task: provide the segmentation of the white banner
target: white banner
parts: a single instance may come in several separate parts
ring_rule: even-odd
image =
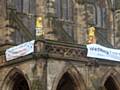
[[[88,50],[87,55],[88,57],[92,57],[97,58],[110,60],[115,61],[120,61],[120,50],[108,48],[102,46],[97,44],[89,44],[88,46],[87,44],[87,48]]]
[[[15,46],[6,50],[5,55],[6,55],[6,59],[7,61],[18,58],[19,57],[27,55],[33,52],[34,52],[34,44],[35,40],[32,40],[32,41],[21,44],[17,46]]]

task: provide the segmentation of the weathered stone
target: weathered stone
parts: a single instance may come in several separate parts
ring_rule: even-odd
[[[0,12],[4,12],[0,14],[0,44],[2,44],[0,47],[0,90],[15,90],[21,86],[21,82],[25,84],[25,87],[21,89],[24,90],[76,90],[109,90],[108,85],[111,86],[113,85],[114,90],[120,90],[120,63],[118,62],[114,62],[107,60],[101,60],[94,58],[89,58],[85,55],[87,55],[87,49],[85,45],[86,44],[87,32],[87,19],[88,19],[87,15],[91,15],[90,11],[86,11],[86,3],[84,2],[80,2],[80,0],[72,0],[74,4],[74,21],[77,21],[74,23],[74,33],[75,40],[77,44],[73,43],[68,43],[57,41],[58,40],[63,40],[63,34],[59,35],[56,34],[55,27],[57,27],[56,31],[57,30],[61,30],[59,28],[60,26],[58,27],[53,24],[55,24],[54,20],[56,19],[55,14],[55,0],[36,0],[36,6],[35,4],[37,17],[40,16],[44,17],[43,26],[44,26],[45,34],[43,40],[37,40],[35,44],[35,50],[32,54],[18,58],[14,60],[8,61],[6,61],[5,54],[5,50],[10,47],[13,46],[5,43],[6,40],[10,42],[11,42],[11,36],[15,31],[15,30],[7,27],[5,26],[9,23],[8,19],[6,22],[5,16],[6,18],[5,9],[5,3],[2,3],[7,0],[0,0]],[[112,15],[110,11],[109,5],[107,6],[106,4],[106,9],[109,10],[106,14],[110,13]],[[63,19],[59,20],[58,18],[59,23],[57,24],[64,23]],[[109,33],[107,33],[111,35],[109,35],[108,40],[111,41],[111,36],[113,36]],[[110,19],[110,23],[108,19],[107,19],[110,24],[114,21]],[[98,2],[94,2],[95,5],[98,6]],[[102,24],[99,22],[97,22],[97,25]],[[51,10],[48,13],[47,10]],[[101,17],[95,17],[98,19]],[[92,3],[92,0],[89,2]],[[50,39],[51,40],[46,40],[46,39]],[[99,9],[97,6],[97,10]],[[23,82],[21,81],[19,80],[23,80]],[[111,25],[110,30],[112,27]],[[65,21],[68,22],[70,21]],[[25,89],[28,88],[30,89]]]

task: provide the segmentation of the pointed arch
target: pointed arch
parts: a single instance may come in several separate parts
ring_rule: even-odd
[[[109,81],[113,81],[111,83],[115,84],[113,85],[118,89],[116,90],[120,90],[120,76],[119,78],[120,75],[117,71],[117,70],[113,68],[109,68],[111,69],[107,70],[103,77],[101,81],[100,90],[104,90],[105,88],[105,84]]]
[[[82,76],[79,72],[75,67],[70,65],[70,66],[65,67],[63,71],[58,75],[60,76],[56,76],[56,78],[55,79],[51,90],[57,90],[57,88],[62,78],[66,75],[68,75],[69,79],[73,80],[72,81],[72,84],[76,85],[75,86],[75,90],[86,90],[86,86]]]
[[[25,86],[26,89],[24,90],[30,90],[30,83],[28,77],[25,75],[24,74],[21,70],[15,67],[16,68],[11,69],[6,76],[1,87],[2,90],[15,90],[16,86],[20,84],[25,83],[23,84],[27,86]],[[21,89],[16,89],[19,90]],[[22,88],[22,90],[23,90],[23,89]]]

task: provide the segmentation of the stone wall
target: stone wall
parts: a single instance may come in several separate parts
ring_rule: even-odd
[[[36,49],[35,53],[32,54],[27,56],[21,57],[17,59],[9,61],[6,61],[5,58],[1,58],[1,60],[4,59],[4,63],[3,61],[0,65],[0,90],[9,90],[11,89],[14,82],[14,80],[16,77],[17,76],[13,74],[19,73],[23,75],[27,81],[27,82],[29,86],[30,90],[57,90],[57,87],[61,79],[65,73],[68,73],[72,78],[75,84],[77,89],[74,90],[104,90],[106,79],[107,81],[108,77],[112,77],[115,82],[118,89],[119,90],[120,89],[119,84],[120,86],[120,76],[119,78],[120,72],[120,67],[119,62],[114,62],[106,60],[100,60],[91,58],[87,58],[85,53],[85,51],[83,55],[83,48],[81,47],[79,51],[79,54],[77,54],[78,49],[77,45],[75,48],[75,45],[70,48],[70,45],[72,44],[67,44],[64,46],[65,42],[63,45],[59,43],[55,44],[55,42],[47,41],[38,41],[35,45]],[[57,49],[57,53],[56,51]],[[67,49],[67,53],[66,51]]]
[[[58,60],[54,60],[50,59],[48,62],[47,77],[48,82],[47,86],[47,90],[56,90],[58,84],[63,75],[70,70],[74,70],[80,74],[78,76],[81,80],[82,78],[80,85],[78,86],[76,87],[78,87],[81,86],[81,88],[79,89],[82,90],[103,90],[104,84],[108,77],[113,75],[119,79],[118,82],[120,79],[119,75],[118,77],[120,70],[119,68],[120,66],[114,66],[100,65],[96,67],[95,65],[90,66],[85,64],[85,63],[74,61],[69,61],[65,62],[67,61]],[[74,72],[70,73],[71,74]],[[78,83],[77,81],[76,83]],[[119,82],[118,84],[120,84]],[[84,86],[82,86],[81,85],[82,85]],[[85,86],[85,89],[84,88]]]
[[[12,79],[8,79],[12,77],[13,79],[15,76],[11,76],[13,73],[13,75],[17,72],[21,72],[19,73],[22,74],[25,78],[26,79],[29,86],[29,89],[32,90],[45,90],[46,87],[45,82],[46,82],[45,79],[46,81],[45,77],[46,75],[45,70],[46,72],[45,67],[45,62],[41,60],[37,61],[35,59],[25,60],[23,58],[24,62],[16,62],[17,60],[10,61],[0,65],[0,72],[1,70],[0,77],[0,88],[1,90],[5,90],[8,89],[8,90],[12,89],[12,86],[14,82]],[[6,65],[7,64],[9,65]]]

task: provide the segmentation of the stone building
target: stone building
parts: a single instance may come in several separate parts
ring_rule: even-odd
[[[86,46],[87,42],[87,30],[90,24],[96,28],[96,37],[97,43],[107,47],[114,48],[120,48],[119,37],[120,37],[119,32],[119,23],[120,17],[119,19],[120,11],[119,13],[120,0],[0,0],[0,90],[120,90],[120,66],[119,62],[101,59],[91,58],[87,58],[87,50]],[[5,50],[11,47],[34,39],[36,40],[34,45],[35,50],[33,53],[13,60],[7,61],[5,57]],[[35,23],[37,17],[42,17],[43,19],[42,26],[43,24],[44,35],[36,38]]]

